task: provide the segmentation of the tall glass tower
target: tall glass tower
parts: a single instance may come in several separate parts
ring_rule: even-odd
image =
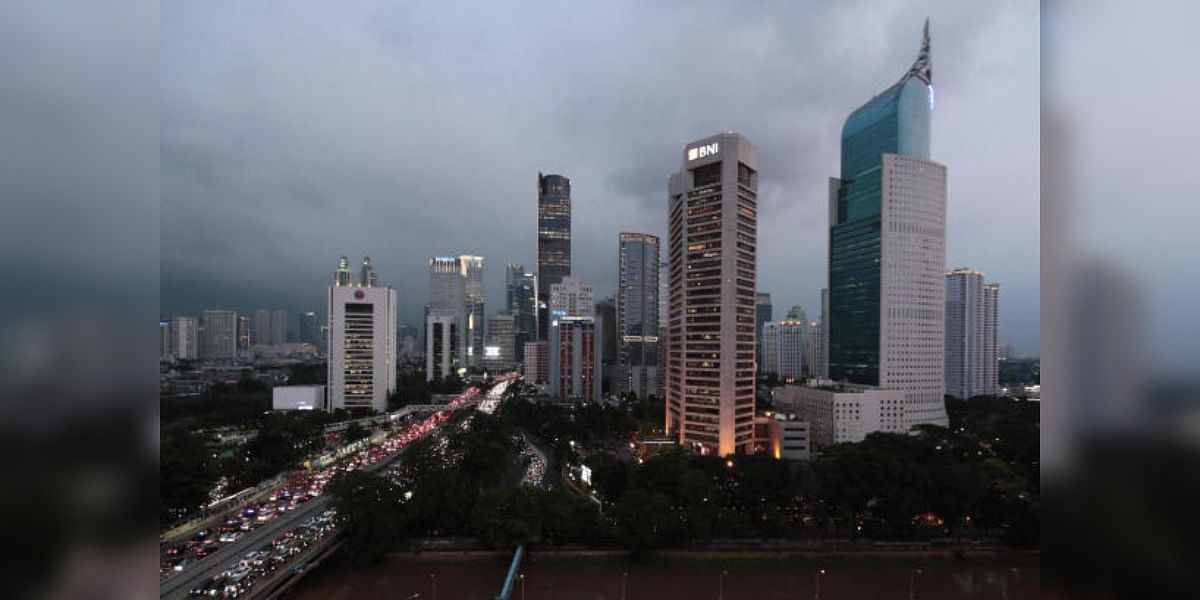
[[[899,81],[851,113],[842,130],[841,177],[830,181],[829,346],[829,372],[832,380],[906,391],[904,403],[890,412],[882,428],[902,432],[919,423],[947,424],[941,386],[943,378],[946,167],[930,160],[930,125],[934,101],[928,24],[926,20],[920,53],[914,64]]]
[[[539,305],[537,330],[539,339],[546,339],[549,329],[548,312],[545,305],[550,297],[550,287],[571,275],[571,191],[569,178],[554,174],[543,175],[539,172],[537,181],[538,195],[538,271],[537,276]]]
[[[658,236],[643,233],[621,232],[619,238],[618,292],[616,298],[616,322],[615,334],[619,359],[616,386],[618,392],[633,392],[640,398],[651,396],[661,397],[661,372],[659,364],[659,273],[660,241]]]

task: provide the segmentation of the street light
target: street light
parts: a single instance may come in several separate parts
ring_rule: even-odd
[[[719,587],[718,600],[723,600],[723,578],[729,573],[723,569],[719,577]]]
[[[819,569],[815,575],[815,594],[814,596],[815,600],[820,600],[820,587],[821,575],[825,575],[826,571],[825,569]]]
[[[522,572],[519,576],[521,587],[521,596],[522,600],[525,600],[525,586],[524,584],[525,576]]]
[[[437,580],[435,574],[431,573],[430,577],[432,581],[432,596],[433,600],[437,600]]]
[[[620,596],[621,600],[626,600],[626,580],[628,573],[623,571],[621,582],[621,594]]]
[[[915,575],[924,573],[920,568],[916,569],[912,569],[910,572],[909,599],[910,600],[915,600]]]

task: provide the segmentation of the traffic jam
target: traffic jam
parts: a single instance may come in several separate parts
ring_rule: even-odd
[[[336,464],[290,476],[278,490],[265,499],[229,513],[219,527],[198,530],[188,542],[164,546],[159,576],[164,580],[195,566],[199,561],[291,512],[304,507],[305,503],[323,494],[327,485],[337,474],[373,467],[390,460],[411,443],[425,435],[446,421],[454,412],[468,403],[480,392],[473,386],[449,403],[441,410],[388,437],[380,443],[357,452]],[[250,551],[224,571],[192,589],[189,595],[198,597],[235,598],[244,595],[253,584],[288,562],[334,530],[334,511],[330,509],[305,519],[298,527],[290,528],[261,546]]]

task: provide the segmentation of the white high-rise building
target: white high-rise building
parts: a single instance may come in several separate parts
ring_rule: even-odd
[[[957,269],[946,273],[945,318],[945,394],[963,399],[981,395],[998,395],[998,285],[985,283],[983,273],[969,269]]]
[[[682,147],[682,169],[668,178],[668,236],[665,248],[669,263],[669,322],[667,331],[665,432],[685,447],[706,454],[726,455],[754,450],[755,370],[755,305],[757,254],[757,152],[755,146],[740,134],[729,132],[698,140]]]
[[[387,398],[396,388],[396,291],[390,287],[371,286],[374,276],[367,272],[368,280],[343,284],[348,279],[340,267],[328,292],[328,315],[329,337],[328,360],[329,409],[334,410],[341,408],[364,410],[377,412],[387,410]]]
[[[175,360],[194,360],[199,358],[198,327],[198,320],[193,317],[174,317],[171,321],[171,344],[170,353]]]
[[[204,360],[231,360],[237,358],[237,329],[238,321],[237,312],[230,310],[206,310],[201,313],[200,327],[203,333],[202,337],[203,341],[201,355]]]
[[[807,375],[805,352],[808,340],[811,336],[808,321],[790,318],[780,321],[764,322],[762,330],[763,339],[761,343],[763,355],[762,364],[763,372],[776,374],[780,378],[786,380],[799,380]]]
[[[548,306],[550,313],[550,320],[566,317],[593,317],[595,313],[595,305],[592,287],[580,279],[568,276],[563,278],[561,282],[550,285],[550,298]]]

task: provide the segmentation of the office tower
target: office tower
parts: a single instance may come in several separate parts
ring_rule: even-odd
[[[607,297],[595,303],[594,315],[597,320],[597,326],[601,336],[601,361],[605,368],[611,365],[615,365],[618,357],[617,352],[616,334],[617,324],[617,309],[615,297]]]
[[[426,381],[436,378],[445,378],[457,371],[459,365],[458,360],[458,343],[460,338],[457,328],[457,320],[455,315],[447,313],[434,313],[426,316],[426,345],[425,349],[426,363]]]
[[[660,334],[660,349],[665,349],[665,335],[668,325],[669,316],[668,303],[669,295],[668,282],[669,278],[668,275],[669,263],[665,261],[660,261],[659,265],[658,274],[659,284],[658,288],[659,300],[659,322],[658,327]],[[659,364],[665,364],[663,361]]]
[[[757,157],[755,145],[739,134],[726,132],[684,146],[682,170],[670,176],[668,205],[669,321],[668,333],[665,431],[684,445],[700,452],[722,455],[752,451],[755,396],[755,333]]]
[[[801,371],[801,378],[824,378],[822,363],[822,325],[820,321],[807,321],[807,332],[803,340],[803,361]]]
[[[164,319],[160,319],[159,330],[160,351],[159,354],[160,361],[169,361],[172,357],[172,351],[171,342],[172,338],[171,325],[171,321]]]
[[[462,367],[475,365],[477,359],[482,357],[485,328],[483,287],[482,283],[484,258],[476,256],[460,256],[456,257],[434,257],[430,259],[430,301],[427,314],[443,316],[452,315],[455,320],[455,329],[458,339],[455,343],[455,355],[453,362]]]
[[[659,290],[660,242],[658,236],[640,233],[621,233],[619,240],[619,259],[615,338],[618,345],[618,358],[615,391],[622,393],[633,392],[639,399],[651,396],[661,397],[661,374],[659,359]]]
[[[960,268],[946,273],[945,320],[945,394],[963,399],[981,395],[998,395],[998,285],[985,283],[983,272]]]
[[[315,311],[306,311],[300,314],[299,329],[299,342],[310,344],[317,348],[321,347],[321,323],[319,317]]]
[[[827,287],[821,290],[821,311],[816,330],[816,353],[813,357],[810,376],[825,379],[829,379],[829,336],[828,332],[829,326],[829,296]]]
[[[766,292],[758,292],[755,296],[755,320],[756,342],[756,370],[763,373],[774,372],[766,368],[763,358],[766,352],[762,345],[764,324],[773,320],[773,309],[770,294]]]
[[[759,349],[758,357],[759,361],[758,373],[778,375],[780,367],[779,362],[779,355],[780,351],[779,342],[780,333],[778,323],[773,321],[763,323],[757,342]]]
[[[524,343],[538,339],[537,329],[538,325],[537,316],[538,312],[537,279],[536,274],[524,272],[523,264],[510,264],[506,269],[506,286],[508,295],[507,302],[508,309],[515,318],[515,360],[519,362],[524,360]]]
[[[496,314],[489,318],[488,327],[487,341],[484,345],[483,366],[490,371],[496,371],[502,369],[509,369],[515,362],[515,317],[506,312]]]
[[[478,366],[483,358],[483,349],[486,323],[483,287],[483,265],[484,257],[478,256],[460,256],[459,261],[464,288],[465,314],[463,346],[466,352],[468,366]]]
[[[367,280],[343,284],[344,278],[340,264],[333,283],[328,289],[328,322],[329,332],[328,364],[329,408],[334,411],[339,408],[372,411],[386,411],[388,397],[396,388],[396,292],[392,287],[379,286],[374,276],[364,268]]]
[[[589,317],[575,317],[567,316],[552,320],[548,346],[550,395],[555,398],[574,399],[592,403],[601,399],[601,346],[601,342],[595,318]]]
[[[239,356],[249,356],[251,344],[251,324],[249,316],[239,315],[237,323],[237,351]]]
[[[829,368],[833,380],[905,392],[905,398],[894,431],[906,432],[918,424],[948,425],[943,395],[945,272],[946,167],[929,160],[932,98],[928,21],[919,58],[901,80],[849,115],[842,130],[841,179],[830,179]]]
[[[201,313],[200,327],[202,331],[203,344],[201,355],[204,360],[230,360],[237,357],[237,312],[229,310],[206,310]]]
[[[288,342],[288,325],[287,312],[282,309],[277,309],[271,312],[270,339],[270,343],[274,345],[280,345]]]
[[[264,309],[257,309],[255,313],[252,332],[252,337],[251,341],[252,345],[266,345],[272,343],[271,332],[271,312]]]
[[[564,277],[562,281],[550,286],[548,309],[552,321],[557,318],[570,317],[592,317],[595,313],[595,305],[592,287],[580,279],[572,277]]]
[[[544,175],[539,172],[537,181],[538,203],[538,271],[537,276],[539,309],[537,326],[539,339],[547,339],[549,323],[548,304],[551,286],[558,283],[571,274],[571,192],[569,178],[554,174]]]
[[[544,340],[526,342],[524,350],[524,378],[531,383],[543,383],[547,381],[549,368],[548,341]]]
[[[195,360],[199,358],[198,325],[197,319],[193,317],[176,317],[171,320],[171,354],[175,360]]]

